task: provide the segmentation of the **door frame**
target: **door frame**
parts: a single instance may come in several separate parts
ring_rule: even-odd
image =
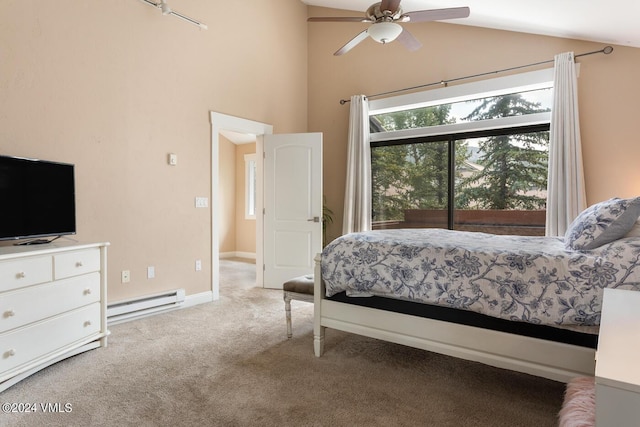
[[[264,258],[262,240],[264,221],[262,213],[263,209],[263,155],[257,153],[263,153],[263,135],[273,133],[273,126],[271,125],[221,113],[210,111],[211,137],[211,209],[211,276],[211,289],[214,301],[219,299],[219,276],[220,270],[219,253],[220,228],[218,207],[220,206],[219,187],[220,182],[219,169],[219,133],[223,130],[246,134],[256,135],[256,238],[259,240],[256,245],[256,286],[263,286],[263,268]]]

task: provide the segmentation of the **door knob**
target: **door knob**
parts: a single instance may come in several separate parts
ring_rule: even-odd
[[[320,218],[317,216],[316,216],[312,218],[307,220],[309,222],[316,222],[316,223],[320,222]]]

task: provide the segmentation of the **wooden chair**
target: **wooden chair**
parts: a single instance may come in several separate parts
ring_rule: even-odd
[[[298,300],[313,303],[314,299],[314,275],[306,275],[294,278],[288,281],[283,284],[283,296],[285,304],[285,308],[287,329],[287,337],[292,338],[291,308],[291,300]]]

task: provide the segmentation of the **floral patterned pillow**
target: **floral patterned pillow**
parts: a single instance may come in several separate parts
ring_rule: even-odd
[[[638,219],[634,224],[630,230],[626,233],[624,237],[640,237],[640,219]]]
[[[565,248],[575,250],[590,250],[623,237],[631,230],[640,215],[640,197],[628,199],[613,198],[593,205],[584,210],[571,224],[565,234]]]

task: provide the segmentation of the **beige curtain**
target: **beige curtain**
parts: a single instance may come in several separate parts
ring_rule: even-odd
[[[343,222],[343,234],[362,231],[367,231],[371,229],[371,157],[369,135],[369,112],[368,101],[364,95],[355,95],[351,97],[348,144],[347,170]]]
[[[550,130],[547,207],[546,214],[546,236],[563,236],[571,223],[586,206],[586,195],[584,185],[584,179],[579,122],[577,84],[576,70],[573,51],[555,55],[554,76],[554,96]]]

